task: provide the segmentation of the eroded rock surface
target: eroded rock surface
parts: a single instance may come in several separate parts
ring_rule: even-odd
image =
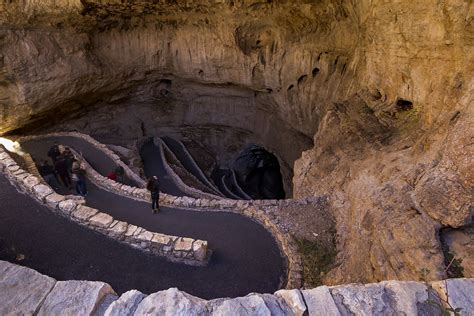
[[[444,276],[445,265],[438,234],[442,227],[461,228],[471,223],[474,210],[474,164],[473,49],[474,45],[473,4],[469,1],[451,0],[434,3],[430,0],[393,2],[328,0],[302,3],[282,1],[179,1],[163,2],[59,1],[3,2],[0,6],[0,91],[0,134],[21,129],[30,131],[72,116],[54,129],[77,129],[105,139],[122,139],[126,142],[147,135],[172,131],[188,138],[192,135],[211,151],[236,153],[248,142],[261,143],[281,159],[284,184],[293,181],[293,188],[284,188],[296,197],[327,196],[336,221],[338,249],[337,266],[324,278],[327,284],[361,281],[366,282],[388,279],[438,279]],[[37,181],[26,178],[27,185],[34,187]]]
[[[250,294],[244,297],[230,298],[223,298],[207,301],[193,296],[174,288],[147,295],[135,290],[131,290],[118,297],[109,285],[101,282],[81,281],[64,281],[58,282],[33,270],[15,265],[4,261],[0,261],[0,270],[2,274],[0,280],[0,301],[6,303],[0,307],[5,314],[32,314],[39,310],[38,315],[60,314],[69,315],[283,315],[374,315],[382,314],[399,315],[441,315],[443,308],[460,308],[463,314],[470,315],[474,307],[473,287],[474,283],[472,279],[451,279],[432,283],[387,281],[376,284],[354,284],[332,287],[323,286],[306,290],[279,291],[274,294]]]

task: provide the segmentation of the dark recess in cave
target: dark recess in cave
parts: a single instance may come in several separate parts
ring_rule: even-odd
[[[254,199],[284,199],[286,195],[283,186],[283,182],[279,162],[277,157],[259,145],[251,144],[243,150],[233,164],[233,169],[235,172],[238,182],[246,193]]]
[[[402,99],[398,99],[396,102],[396,107],[397,111],[407,111],[413,109],[413,104],[411,101]]]

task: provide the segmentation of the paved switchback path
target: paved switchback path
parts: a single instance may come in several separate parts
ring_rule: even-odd
[[[175,264],[156,258],[157,262],[150,267],[150,277],[142,280],[143,284],[134,287],[141,288],[157,286],[161,289],[176,286],[185,291],[204,298],[245,295],[250,292],[272,292],[277,289],[283,270],[283,260],[280,255],[278,247],[271,234],[260,225],[243,216],[229,213],[200,212],[164,207],[158,215],[152,214],[149,204],[126,198],[106,191],[94,186],[89,182],[89,193],[86,199],[88,205],[111,215],[117,219],[141,226],[150,231],[208,240],[210,249],[214,252],[208,267],[191,267],[180,264]],[[113,162],[101,152],[85,141],[70,137],[33,140],[25,143],[21,146],[36,159],[45,159],[47,151],[55,141],[69,146],[82,153],[85,158],[103,175],[113,168]],[[135,267],[131,264],[129,277],[134,278]],[[104,266],[112,268],[123,263],[119,261]],[[70,260],[69,265],[76,265],[75,260]],[[97,256],[101,256],[101,251],[97,251]],[[114,286],[114,281],[106,281]],[[157,268],[159,273],[153,273]]]

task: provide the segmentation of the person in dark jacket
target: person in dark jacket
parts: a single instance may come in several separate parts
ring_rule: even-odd
[[[74,155],[69,147],[66,147],[63,153],[63,155],[65,159],[68,170],[68,172],[71,176],[72,172],[72,166],[75,159]]]
[[[61,154],[61,153],[58,142],[57,144],[56,142],[49,150],[47,154],[49,158],[50,157],[51,158],[53,165],[55,165],[57,161]]]
[[[61,180],[65,186],[66,187],[70,189],[72,184],[71,177],[69,173],[67,163],[65,158],[61,155],[60,155],[56,158],[55,169]]]
[[[150,192],[151,194],[152,206],[152,210],[155,215],[158,211],[159,213],[159,203],[160,187],[160,183],[157,177],[153,175],[149,180],[147,184],[147,188]]]
[[[49,163],[46,159],[42,164],[40,164],[38,169],[40,174],[44,179],[54,190],[58,190],[59,187],[58,184],[54,167],[51,165]]]

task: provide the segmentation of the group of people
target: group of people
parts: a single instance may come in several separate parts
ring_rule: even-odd
[[[48,151],[48,155],[51,159],[52,165],[46,159],[43,163],[39,164],[39,171],[42,176],[49,185],[56,190],[60,189],[58,185],[60,180],[65,187],[72,190],[74,184],[77,194],[83,196],[87,196],[86,174],[86,170],[81,162],[72,152],[70,148],[55,143]],[[160,187],[160,183],[157,176],[152,176],[147,183],[147,189],[151,192],[152,212],[156,214],[160,209],[159,205]],[[118,182],[124,183],[125,169],[119,165],[115,170],[108,175],[108,178]]]
[[[84,167],[80,160],[78,160],[72,152],[70,148],[55,143],[49,150],[47,154],[50,158],[52,162],[52,166],[46,159],[43,163],[39,164],[39,172],[48,184],[56,190],[59,189],[59,181],[67,188],[72,189],[74,185],[77,194],[83,196],[87,196],[86,172]]]

